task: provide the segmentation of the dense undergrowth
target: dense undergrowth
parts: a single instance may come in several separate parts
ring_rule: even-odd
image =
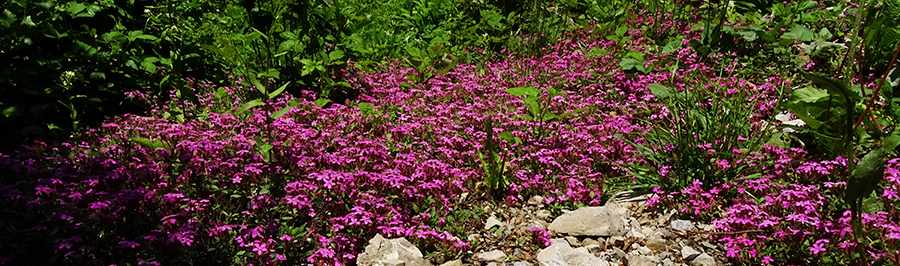
[[[679,208],[684,217],[712,222],[718,230],[715,240],[728,247],[727,257],[735,264],[807,265],[898,262],[900,162],[894,150],[900,138],[892,129],[896,114],[891,83],[879,80],[891,61],[874,55],[861,63],[844,65],[844,49],[855,44],[880,46],[875,41],[845,41],[857,10],[854,3],[802,1],[755,6],[678,5],[670,11],[654,5],[622,7],[609,24],[598,18],[548,40],[546,34],[516,35],[501,29],[503,17],[482,21],[514,43],[462,41],[448,50],[425,54],[430,47],[405,46],[408,53],[379,63],[346,60],[340,46],[360,57],[378,50],[354,50],[352,41],[319,46],[329,53],[303,54],[292,62],[235,65],[233,75],[220,83],[184,78],[185,88],[170,88],[165,93],[140,90],[123,93],[139,104],[153,107],[143,115],[127,114],[86,130],[65,142],[29,143],[17,153],[0,156],[0,264],[237,265],[352,264],[371,236],[406,237],[438,262],[459,256],[482,243],[465,241],[467,233],[481,229],[485,215],[479,206],[486,201],[514,204],[540,194],[557,214],[564,208],[601,204],[610,193],[622,189],[653,189],[652,203]],[[297,71],[330,75],[292,90],[289,85],[310,80],[281,78],[259,72],[263,65],[284,73],[296,62]],[[897,3],[885,1],[882,9],[872,9],[868,20],[883,21],[869,31],[894,32],[898,29],[887,24]],[[338,102],[309,87],[318,84],[358,89],[356,98]],[[543,248],[548,234],[539,230],[519,244]],[[509,11],[500,6],[478,14],[485,17]],[[418,10],[443,9],[418,1]],[[862,127],[846,122],[863,116]],[[438,20],[439,10],[421,16]],[[874,107],[873,94],[887,104]]]

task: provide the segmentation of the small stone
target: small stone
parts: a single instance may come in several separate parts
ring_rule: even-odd
[[[578,241],[578,239],[572,236],[569,236],[565,237],[566,241],[571,245],[569,246],[575,247],[579,247],[580,245],[580,241]]]
[[[717,265],[715,259],[709,255],[705,253],[702,253],[691,261],[691,265],[694,266],[715,266]]]
[[[548,210],[546,210],[540,209],[536,211],[536,217],[543,220],[548,220],[551,214],[552,213]]]
[[[626,239],[624,238],[626,237],[618,236],[612,236],[607,239],[607,243],[608,243],[612,245],[623,245]]]
[[[710,224],[706,224],[708,225],[704,225],[703,228],[704,231],[710,232],[715,230],[715,226]]]
[[[495,262],[491,262],[486,265],[488,266],[500,266]]]
[[[707,241],[703,241],[699,243],[704,247],[708,249],[715,249],[717,248],[716,245],[714,245],[710,243]]]
[[[461,259],[457,259],[452,261],[446,262],[440,265],[441,266],[463,266],[462,260]]]
[[[630,266],[657,266],[659,260],[658,258],[654,256],[638,255],[637,256],[633,255],[629,255],[626,257],[627,265]]]
[[[459,195],[459,197],[458,204],[461,205],[464,203],[467,198],[469,194],[468,192],[465,192]]]
[[[675,264],[671,259],[667,258],[666,258],[661,261],[661,262],[663,266],[674,266]]]
[[[683,246],[681,252],[681,256],[684,261],[690,261],[694,259],[702,253],[689,246]]]
[[[626,253],[617,247],[613,247],[612,250],[613,257],[620,260],[624,260],[627,255]]]
[[[666,251],[667,249],[666,241],[662,236],[662,235],[658,233],[654,233],[648,237],[646,242],[645,245],[656,253],[661,253]]]
[[[518,261],[512,264],[514,266],[533,266],[533,264],[529,262],[525,261]]]
[[[545,200],[544,197],[537,195],[530,198],[527,203],[530,205],[537,206],[543,204]]]
[[[632,228],[630,232],[630,237],[636,238],[637,239],[642,240],[646,238],[646,235],[644,234],[639,230],[637,230],[638,226],[637,228]]]
[[[585,247],[585,248],[587,251],[595,256],[600,257],[600,254],[604,251],[602,247],[598,244],[592,244],[590,245]]]
[[[672,229],[676,231],[682,231],[682,232],[695,229],[694,225],[689,221],[685,220],[672,220],[671,225]]]
[[[504,224],[500,221],[494,216],[492,214],[487,220],[485,224],[485,230],[489,230],[494,227],[496,226],[499,227],[503,227]]]
[[[670,230],[663,228],[659,228],[658,231],[664,238],[671,239],[676,238],[676,235]]]
[[[652,250],[647,247],[643,246],[640,246],[637,250],[639,254],[644,255],[651,255],[653,254]]]
[[[482,260],[487,261],[501,261],[505,260],[507,256],[503,251],[499,250],[495,250],[488,252],[484,252],[476,254],[476,257]]]
[[[467,240],[471,242],[475,241],[479,241],[481,240],[481,236],[478,234],[470,234],[467,236]]]
[[[514,250],[513,257],[520,259],[524,258],[524,252],[521,248],[517,248]]]
[[[586,247],[592,245],[600,245],[600,242],[597,241],[591,238],[586,238],[581,242],[581,246]]]

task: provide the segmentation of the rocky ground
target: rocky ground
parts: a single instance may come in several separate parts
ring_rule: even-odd
[[[536,265],[547,266],[582,265],[671,266],[682,265],[701,266],[726,265],[723,246],[715,243],[712,225],[678,219],[675,211],[662,212],[647,207],[645,196],[627,192],[614,195],[604,206],[579,208],[554,217],[545,209],[543,197],[536,196],[520,207],[503,207],[488,206],[484,209],[492,215],[486,220],[484,233],[468,235],[468,240],[480,242],[477,249],[464,254],[460,258],[439,265],[443,266],[481,265],[494,266],[527,266]],[[364,252],[358,256],[358,265],[411,266],[436,265],[422,257],[422,252],[405,239],[385,239],[379,235],[372,239]],[[532,226],[550,232],[552,244],[545,248],[519,245],[516,240],[531,235]]]

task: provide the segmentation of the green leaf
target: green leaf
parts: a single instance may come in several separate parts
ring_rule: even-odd
[[[498,134],[498,137],[505,140],[510,143],[520,143],[521,141],[521,139],[517,137],[515,137],[512,133],[508,132],[502,132]]]
[[[535,98],[531,97],[529,97],[524,99],[525,104],[528,109],[533,117],[538,117],[541,111],[540,107]]]
[[[296,104],[297,103],[295,103],[287,106],[278,111],[272,113],[269,117],[270,118],[273,120],[277,119],[285,114],[293,108]]]
[[[672,40],[668,42],[665,46],[662,51],[663,54],[668,54],[677,51],[677,49],[681,48],[682,44],[683,44],[681,40],[679,39],[675,39],[677,40]]]
[[[367,116],[375,113],[375,109],[374,106],[368,103],[359,103],[357,106],[357,107],[363,115]]]
[[[315,101],[314,104],[319,107],[324,107],[328,102],[329,104],[330,100],[326,98],[320,98]]]
[[[525,87],[516,87],[507,89],[506,92],[511,94],[514,96],[522,96],[526,95],[531,97],[535,97],[539,95],[539,91],[535,88],[532,86],[529,86]]]
[[[66,11],[68,12],[70,16],[74,18],[79,13],[85,9],[85,5],[80,3],[74,2],[69,2],[69,5]]]
[[[644,67],[642,62],[636,59],[632,58],[628,57],[630,58],[623,58],[619,64],[622,70],[629,70],[633,69],[642,70]]]
[[[792,40],[796,41],[797,40],[805,42],[812,41],[816,34],[804,26],[799,24],[795,24],[793,28],[789,32],[782,35],[782,39]]]
[[[344,57],[344,52],[341,50],[336,50],[331,52],[330,51],[329,56],[328,56],[331,61],[335,61],[340,59]]]
[[[673,90],[670,88],[664,85],[657,83],[653,83],[648,85],[648,87],[652,94],[656,97],[660,99],[665,99],[671,96]]]
[[[129,40],[132,41],[139,39],[152,40],[150,41],[157,40],[156,36],[143,34],[144,33],[140,30],[135,30],[137,31],[133,31],[129,32],[128,37]]]
[[[885,137],[882,141],[886,151],[893,151],[899,144],[900,146],[900,130],[893,130],[889,136]]]
[[[5,27],[9,27],[14,23],[17,21],[16,15],[7,9],[3,9],[5,10],[0,14],[0,25],[2,25]]]
[[[130,140],[139,144],[143,147],[147,149],[154,150],[160,148],[165,148],[167,145],[163,142],[159,140],[152,140],[145,138],[131,138]]]
[[[865,155],[855,169],[853,169],[852,176],[845,193],[845,198],[847,202],[854,202],[859,199],[872,193],[877,187],[878,183],[882,180],[887,162],[885,148],[880,145]]]
[[[827,91],[812,86],[808,86],[794,91],[792,95],[792,102],[796,102],[815,103],[822,101],[827,101],[829,95]]]
[[[827,90],[833,94],[844,97],[840,100],[849,100],[850,103],[854,103],[861,99],[859,95],[855,93],[848,87],[843,82],[820,75],[807,73],[802,73],[802,76],[810,80],[819,87]]]
[[[275,98],[276,97],[282,93],[290,83],[290,81],[289,81],[280,87],[276,90],[271,93],[268,94],[268,98],[271,99]]]
[[[266,103],[261,100],[254,100],[244,104],[243,106],[236,111],[235,110],[235,114],[239,114],[242,113],[247,110],[254,107],[265,104]]]

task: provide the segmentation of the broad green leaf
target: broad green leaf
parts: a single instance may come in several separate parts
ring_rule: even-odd
[[[541,111],[540,107],[535,98],[531,97],[529,97],[524,99],[525,104],[528,109],[533,117],[538,117]]]
[[[672,40],[668,42],[665,46],[662,51],[663,54],[668,54],[677,51],[677,49],[681,48],[682,44],[683,44],[681,40],[679,39],[675,39],[677,40]]]
[[[239,114],[244,112],[251,108],[261,105],[265,104],[266,103],[261,100],[254,100],[244,104],[243,106],[236,111],[235,110],[235,114]]]
[[[320,98],[315,101],[314,104],[319,107],[324,107],[328,102],[329,104],[330,100],[326,98]]]
[[[825,101],[830,97],[827,91],[812,86],[808,86],[794,91],[792,95],[792,102],[816,103],[821,101]]]
[[[336,50],[329,53],[329,58],[331,61],[335,61],[340,59],[344,57],[344,52],[341,50]]]
[[[886,151],[893,151],[899,144],[900,146],[900,130],[893,130],[889,136],[885,137],[882,141]]]
[[[781,38],[783,39],[807,42],[812,41],[816,34],[804,26],[799,24],[795,24],[793,28],[789,32],[784,34]]]
[[[526,96],[535,97],[539,95],[539,91],[535,88],[532,86],[529,86],[525,87],[516,87],[507,89],[506,92],[518,97],[519,96]]]
[[[657,83],[653,83],[648,85],[648,87],[652,94],[656,97],[660,99],[665,99],[671,96],[673,90],[670,88],[664,85]]]
[[[290,81],[289,81],[271,93],[268,94],[268,98],[271,99],[275,98],[276,97],[282,93],[290,83]]]
[[[361,114],[366,115],[374,114],[375,113],[375,109],[374,106],[368,103],[359,103],[356,107],[360,110]]]
[[[643,71],[644,67],[643,62],[640,61],[633,58],[623,58],[619,64],[622,70],[627,70],[634,69],[638,70]]]
[[[69,2],[69,5],[66,11],[68,12],[70,16],[74,18],[79,13],[85,9],[85,5],[80,3],[74,2]]]
[[[857,102],[861,97],[856,93],[855,93],[848,87],[843,82],[826,77],[818,74],[802,73],[802,76],[810,80],[819,87],[827,90],[833,94],[844,97],[841,101],[847,100],[851,103]]]
[[[17,21],[16,15],[7,9],[4,9],[2,13],[0,13],[0,25],[4,26],[5,27],[9,27],[14,23]]]
[[[505,140],[510,143],[519,143],[520,141],[520,139],[514,136],[512,133],[508,132],[502,132],[498,134],[498,137]]]
[[[847,202],[853,202],[872,193],[876,189],[878,184],[882,179],[887,162],[885,149],[880,145],[864,156],[860,162],[853,171],[851,179],[847,186],[845,197]]]
[[[220,87],[214,95],[215,99],[219,99],[223,97],[223,96],[227,94],[227,89],[223,87]]]

